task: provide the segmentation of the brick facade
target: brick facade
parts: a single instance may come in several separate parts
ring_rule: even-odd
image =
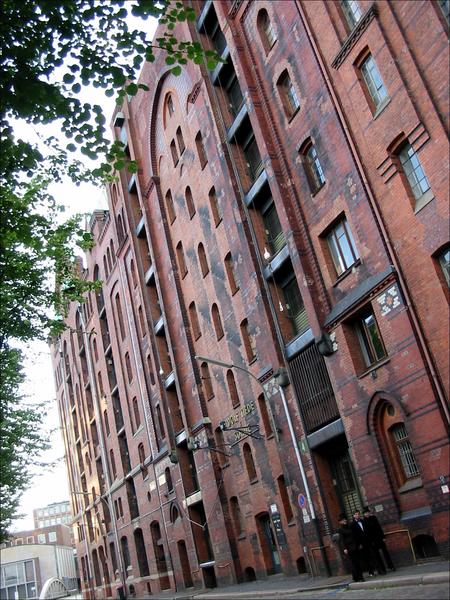
[[[175,35],[218,48],[228,60],[210,74],[204,66],[188,64],[178,78],[170,73],[162,56],[144,68],[139,79],[153,90],[139,93],[116,112],[112,125],[116,137],[126,141],[128,154],[140,164],[137,176],[122,171],[108,188],[109,211],[94,211],[90,225],[97,244],[88,255],[84,277],[102,280],[102,290],[68,312],[69,329],[52,345],[58,398],[64,430],[79,560],[85,596],[107,597],[123,586],[140,597],[166,589],[221,586],[282,572],[336,573],[345,568],[333,539],[339,513],[371,504],[384,524],[395,560],[402,563],[448,551],[446,522],[448,470],[448,406],[448,340],[443,323],[448,311],[448,286],[439,259],[448,244],[447,97],[440,73],[448,73],[445,20],[432,2],[360,2],[356,23],[350,28],[339,2],[197,2],[198,22],[177,25]],[[402,161],[406,147],[425,174],[429,189],[416,199]],[[381,101],[373,99],[365,78],[369,64]]]

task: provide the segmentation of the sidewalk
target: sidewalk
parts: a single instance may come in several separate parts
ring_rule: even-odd
[[[313,578],[305,575],[288,578],[279,575],[263,580],[208,590],[186,590],[174,593],[163,593],[151,597],[155,600],[254,600],[270,600],[283,597],[287,599],[290,595],[308,591],[331,589],[335,588],[366,589],[381,587],[394,587],[438,583],[444,583],[449,581],[449,563],[445,561],[434,561],[405,567],[401,567],[396,571],[387,575],[367,578],[365,582],[352,583],[351,576],[317,577]]]

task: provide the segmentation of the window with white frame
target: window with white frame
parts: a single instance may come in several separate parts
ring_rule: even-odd
[[[362,12],[358,2],[355,0],[341,0],[341,5],[348,24],[351,29],[353,29],[357,23],[361,20]]]
[[[346,219],[344,218],[336,224],[327,235],[327,240],[334,266],[338,275],[340,275],[352,267],[359,257],[351,230]]]
[[[361,64],[360,69],[363,79],[374,105],[375,110],[379,108],[387,98],[387,91],[374,58],[369,54]]]
[[[430,190],[430,186],[418,156],[411,144],[405,143],[398,152],[398,156],[400,161],[402,170],[409,184],[412,193],[415,199],[418,200],[422,198],[424,194]]]

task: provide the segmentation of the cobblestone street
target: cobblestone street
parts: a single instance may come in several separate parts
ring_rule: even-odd
[[[419,585],[415,585],[402,587],[373,589],[355,590],[336,589],[298,593],[289,596],[283,595],[284,598],[303,600],[393,600],[411,600],[415,599],[428,600],[448,600],[450,593],[448,582],[443,584]]]

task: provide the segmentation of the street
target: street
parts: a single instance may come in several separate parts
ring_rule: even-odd
[[[439,584],[433,584],[409,586],[385,588],[373,589],[351,590],[339,589],[331,589],[298,593],[291,595],[283,595],[284,598],[303,600],[393,600],[409,600],[413,599],[430,600],[447,600],[450,596],[448,583],[443,583]]]

